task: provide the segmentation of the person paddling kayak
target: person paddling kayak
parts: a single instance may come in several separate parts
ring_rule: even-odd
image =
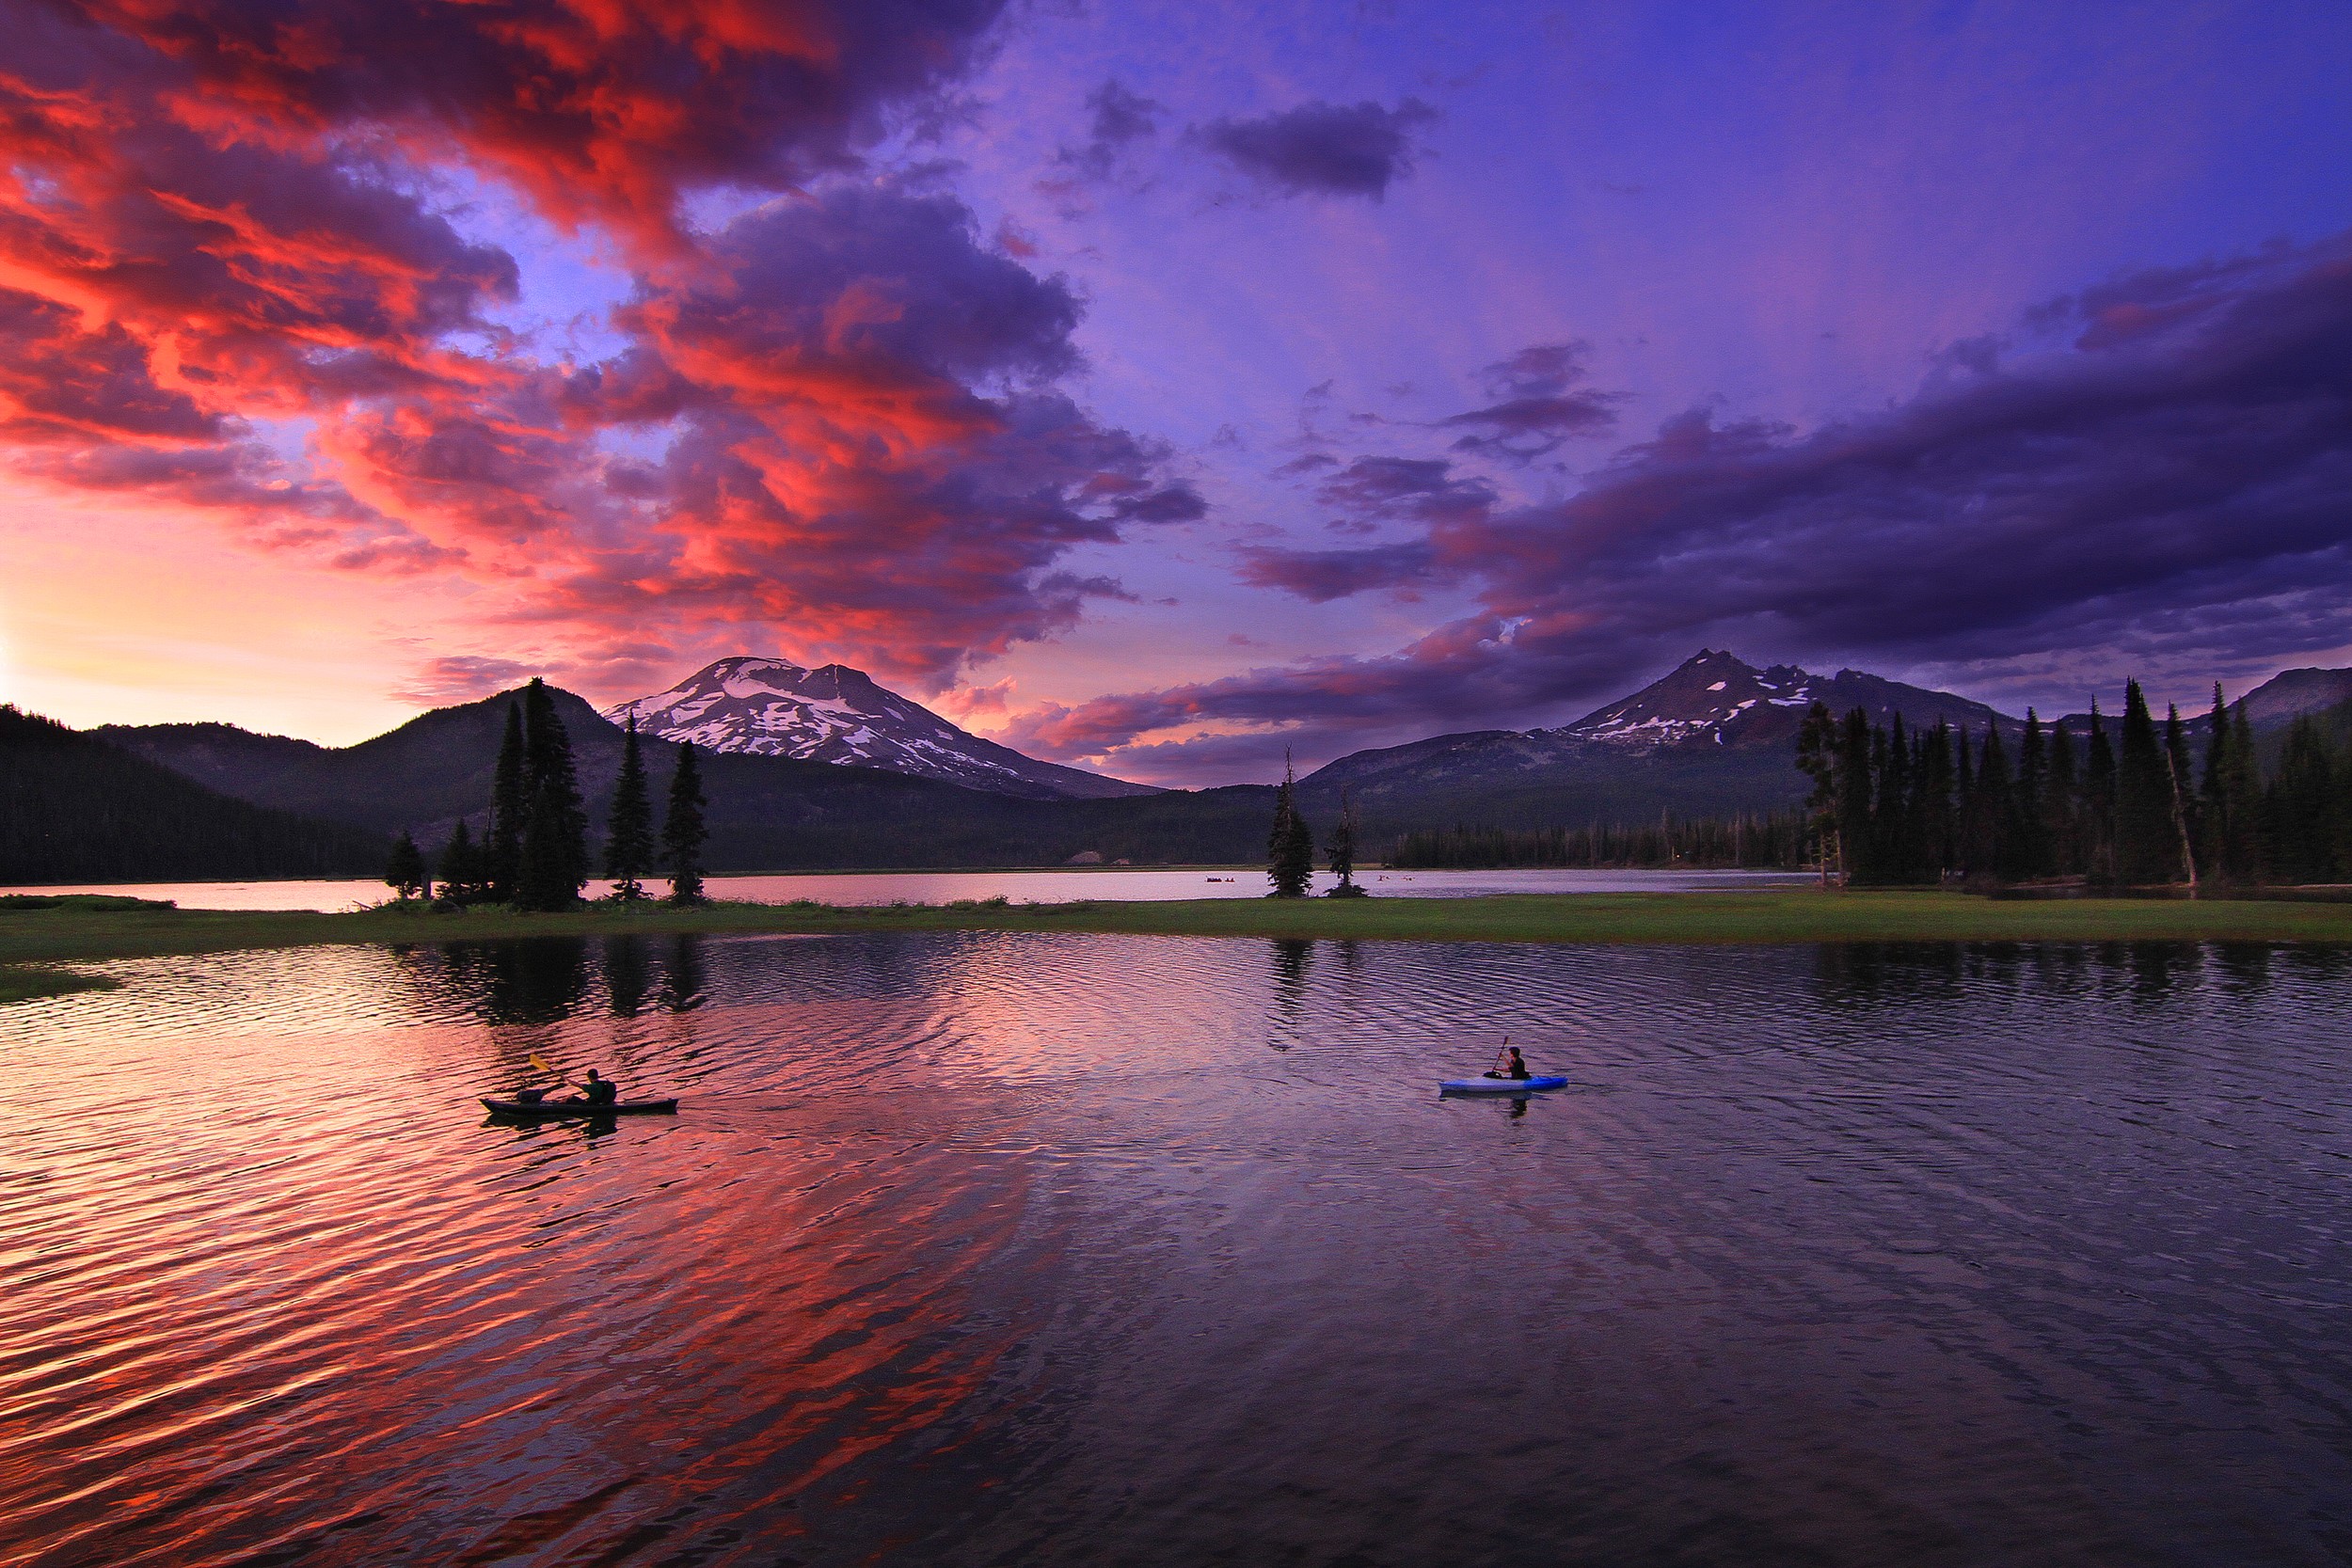
[[[584,1081],[577,1083],[562,1075],[558,1069],[543,1055],[535,1052],[529,1058],[533,1067],[543,1071],[557,1074],[561,1082],[580,1089],[580,1095],[560,1101],[547,1101],[547,1091],[535,1087],[516,1090],[515,1102],[527,1105],[548,1104],[584,1104],[594,1106],[608,1106],[616,1102],[619,1097],[618,1085],[614,1081],[605,1078],[595,1069],[588,1069]]]
[[[1488,1078],[1524,1080],[1531,1077],[1531,1072],[1518,1049],[1506,1044],[1499,1055],[1496,1067],[1483,1075]]]

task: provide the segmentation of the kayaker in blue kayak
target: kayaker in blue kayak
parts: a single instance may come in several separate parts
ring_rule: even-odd
[[[1504,1045],[1495,1069],[1484,1074],[1487,1078],[1524,1080],[1531,1077],[1531,1072],[1518,1049]]]

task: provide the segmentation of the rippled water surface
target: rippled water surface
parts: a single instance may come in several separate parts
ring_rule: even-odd
[[[2327,1563],[2352,1560],[2352,1132],[2346,958],[2331,952],[2163,947],[1611,949],[936,934],[310,950],[114,964],[126,987],[0,1010],[0,1563]],[[487,1122],[472,1097],[523,1083],[533,1050],[686,1101],[678,1117],[520,1127]],[[1531,1102],[1439,1100],[1434,1080],[1478,1069],[1503,1030],[1576,1085]]]

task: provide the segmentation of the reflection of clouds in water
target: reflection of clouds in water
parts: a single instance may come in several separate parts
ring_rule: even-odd
[[[1690,1553],[1692,1519],[1717,1521],[1715,1560],[1757,1528],[1780,1555],[1858,1563],[1917,1556],[1915,1499],[1931,1495],[1961,1556],[2148,1561],[2191,1533],[2234,1561],[2311,1526],[2352,1476],[2309,1411],[2352,1402],[2331,1307],[2345,1297],[2338,1170],[2352,1149],[2339,1040],[2352,1016],[2344,953],[2240,948],[1624,948],[909,933],[811,940],[634,939],[512,953],[323,949],[119,964],[128,989],[0,1011],[0,1053],[22,1101],[0,1194],[0,1552],[72,1560],[64,1539],[196,1561],[232,1558],[263,1533],[319,1561],[611,1554],[718,1561],[898,1558],[1010,1561],[1374,1560],[1614,1560]],[[598,1135],[485,1126],[471,1095],[504,1085],[530,1048],[685,1099],[684,1112]],[[1483,1067],[1502,1031],[1576,1082],[1541,1103],[1439,1101],[1435,1080]],[[1502,1370],[1459,1355],[1481,1341],[1543,1347]],[[217,1486],[230,1471],[310,1477],[299,1490]],[[2181,1478],[2131,1512],[2103,1506],[2156,1473]],[[205,1115],[157,1098],[197,1085]]]

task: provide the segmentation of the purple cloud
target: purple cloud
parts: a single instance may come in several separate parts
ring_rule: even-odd
[[[1089,179],[1106,179],[1131,144],[1156,136],[1158,117],[1165,112],[1165,105],[1133,92],[1114,79],[1108,80],[1088,96],[1086,103],[1091,113],[1089,140],[1081,147],[1061,149],[1057,161],[1075,168]]]
[[[1361,196],[1379,201],[1391,182],[1410,175],[1414,166],[1413,131],[1438,118],[1433,108],[1409,97],[1391,109],[1369,101],[1347,106],[1314,100],[1289,110],[1252,119],[1221,118],[1198,130],[1200,140],[1244,173],[1288,195]]]
[[[1313,757],[1428,732],[1551,720],[1708,643],[1910,671],[2079,670],[2111,683],[2118,649],[2144,673],[2176,672],[2185,689],[2209,677],[2352,642],[2352,235],[2313,246],[2119,279],[2034,312],[2027,324],[2068,341],[2040,354],[1944,368],[1915,398],[1882,412],[1801,434],[1775,425],[1680,414],[1556,503],[1503,508],[1437,459],[1361,458],[1326,483],[1328,499],[1424,526],[1418,539],[1354,551],[1257,551],[1245,559],[1244,578],[1316,599],[1442,579],[1472,585],[1480,609],[1387,657],[1321,660],[1157,692],[1108,697],[1039,719],[1036,744],[1089,756],[1180,758],[1148,737],[1184,725],[1253,726]]]
[[[1509,358],[1487,367],[1481,378],[1492,401],[1487,405],[1438,420],[1438,427],[1468,431],[1453,443],[1454,450],[1523,463],[1549,454],[1570,438],[1604,434],[1615,426],[1615,408],[1623,395],[1576,387],[1587,374],[1578,361],[1586,345],[1574,343],[1530,346]]]

